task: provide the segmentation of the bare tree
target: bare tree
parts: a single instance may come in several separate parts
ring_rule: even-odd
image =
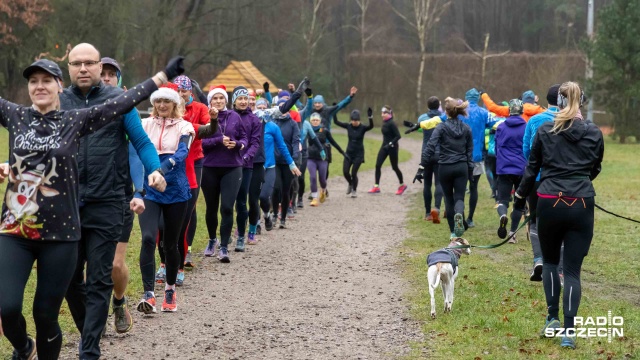
[[[301,19],[304,29],[302,36],[306,47],[305,74],[310,72],[316,49],[320,40],[327,34],[327,24],[321,21],[319,14],[320,8],[324,0],[312,0],[311,14],[307,14],[305,10],[301,11]]]
[[[489,45],[490,35],[489,33],[486,33],[485,36],[484,48],[482,53],[473,50],[464,39],[461,38],[461,40],[467,49],[482,60],[481,64],[481,86],[483,87],[485,86],[486,64],[487,59],[497,57],[503,56],[511,52],[508,50],[501,53],[493,54],[487,54]]]
[[[366,14],[371,4],[371,0],[354,0],[358,6],[361,12],[358,19],[358,23],[356,27],[360,34],[361,53],[364,54],[365,52],[367,43],[380,31],[382,30],[382,27],[378,27],[376,31],[371,31],[367,35],[366,20]]]
[[[426,50],[426,44],[428,40],[430,31],[437,22],[439,22],[440,17],[447,9],[451,4],[451,0],[412,0],[413,10],[413,16],[404,14],[391,4],[390,0],[386,0],[394,12],[415,30],[419,40],[421,58],[420,63],[417,81],[416,98],[416,113],[419,114],[422,110],[422,84],[425,64],[427,55]]]

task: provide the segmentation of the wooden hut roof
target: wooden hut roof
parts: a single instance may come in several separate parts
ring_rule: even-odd
[[[203,91],[207,91],[211,88],[218,85],[224,84],[230,93],[237,86],[243,86],[249,89],[262,89],[265,82],[269,82],[271,91],[275,91],[278,87],[254,66],[251,61],[231,61],[229,65],[212,80],[210,81],[204,86]]]

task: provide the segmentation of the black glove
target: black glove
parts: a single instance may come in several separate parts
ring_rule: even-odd
[[[336,106],[337,104],[338,103],[334,102],[333,101],[332,106]]]
[[[418,180],[421,184],[424,177],[424,168],[421,164],[413,180],[413,184],[414,183]]]
[[[343,152],[342,154],[344,158],[350,162],[352,162],[351,159],[351,158],[348,154]]]
[[[475,183],[475,178],[473,174],[473,168],[469,168],[468,173],[469,179],[469,183]]]
[[[190,79],[192,87],[193,88],[200,89],[199,85],[197,81],[193,79]]]
[[[263,88],[266,94],[267,93],[269,92],[269,84],[270,83],[266,82],[264,83],[263,84]]]
[[[373,114],[373,111],[371,107],[370,106],[367,110],[367,114],[368,118],[372,118]]]
[[[477,91],[478,91],[480,96],[484,93],[486,92],[481,88],[478,88]]]
[[[301,82],[296,90],[296,92],[301,93],[305,91],[310,83],[310,81],[306,76]]]
[[[313,93],[312,90],[312,89],[307,87],[304,91],[304,93],[308,96],[306,97],[311,97]]]
[[[392,144],[388,143],[384,145],[383,144],[383,149],[387,150],[392,146],[390,145]]]
[[[522,211],[523,212],[525,211],[526,203],[526,198],[522,197],[519,197],[519,196],[516,191],[516,193],[514,196],[514,210]]]
[[[183,56],[176,56],[171,59],[167,64],[164,71],[169,81],[170,80],[184,73],[185,69],[183,64],[184,58]]]

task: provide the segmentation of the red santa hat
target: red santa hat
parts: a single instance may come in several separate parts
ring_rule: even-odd
[[[207,97],[208,103],[209,105],[211,102],[211,100],[215,94],[222,94],[225,98],[226,102],[228,102],[228,96],[227,92],[226,87],[225,85],[219,85],[210,89],[210,90]]]

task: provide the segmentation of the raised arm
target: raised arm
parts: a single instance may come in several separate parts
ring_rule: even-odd
[[[343,150],[340,146],[335,140],[331,134],[330,130],[326,132],[327,139],[331,145],[335,147],[340,154],[344,155],[344,151]]]
[[[4,99],[0,98],[0,125],[5,128],[9,129],[9,120],[20,107],[19,105],[8,101]]]
[[[481,97],[488,111],[492,112],[498,116],[505,117],[509,116],[509,111],[508,106],[497,105],[489,96],[487,93],[483,93],[482,92]]]
[[[135,109],[124,115],[124,127],[131,144],[133,147],[147,174],[149,174],[160,167],[160,161],[155,147],[151,142],[149,138],[141,124],[140,116],[137,110]]]

